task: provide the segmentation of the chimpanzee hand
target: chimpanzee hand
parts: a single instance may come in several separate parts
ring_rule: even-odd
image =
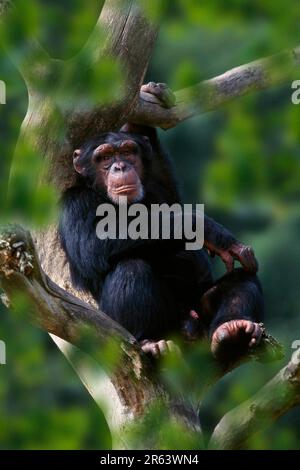
[[[215,357],[219,358],[223,361],[230,360],[234,360],[243,355],[252,347],[259,344],[263,331],[263,325],[243,319],[229,321],[222,324],[216,329],[212,336],[211,346],[211,350]]]
[[[146,101],[156,103],[166,108],[170,108],[174,106],[176,101],[175,96],[165,83],[160,83],[150,82],[147,84],[142,85],[140,92],[142,98]]]
[[[258,269],[258,264],[253,251],[251,247],[243,244],[234,237],[231,232],[211,218],[205,215],[204,222],[204,244],[211,256],[218,255],[224,262],[229,272],[234,269],[234,260],[238,260],[241,264],[244,270],[252,274],[256,273]]]
[[[236,260],[240,262],[245,271],[255,274],[258,269],[258,263],[255,257],[254,251],[251,246],[243,244],[237,241],[232,244],[229,248],[225,249],[221,249],[217,247],[206,244],[209,251],[212,256],[217,255],[220,257],[226,266],[228,272],[231,272],[234,268],[234,261]]]
[[[157,341],[147,340],[148,339],[141,341],[140,345],[144,353],[149,354],[151,354],[154,358],[158,359],[160,357],[169,353],[178,354],[176,355],[181,356],[181,352],[178,346],[172,341],[168,340],[169,341],[163,340]]]

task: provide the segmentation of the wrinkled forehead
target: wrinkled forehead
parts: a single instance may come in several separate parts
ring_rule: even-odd
[[[133,152],[137,152],[139,148],[138,144],[133,140],[120,140],[113,143],[103,143],[99,145],[94,149],[94,153],[105,153],[126,152],[130,151]]]
[[[134,136],[128,134],[114,133],[109,133],[102,136],[95,142],[94,146],[95,148],[100,146],[104,144],[108,144],[109,145],[113,148],[118,148],[121,146],[125,145],[129,145],[138,147],[140,143],[138,139],[134,138]]]
[[[112,132],[105,134],[101,137],[100,135],[99,144],[103,142],[112,144],[113,145],[120,145],[123,141],[130,140],[136,142],[137,144],[140,140],[138,136],[133,135],[126,133],[115,133]]]

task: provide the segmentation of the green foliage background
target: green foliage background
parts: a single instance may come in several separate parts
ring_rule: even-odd
[[[260,263],[260,275],[266,296],[266,324],[269,330],[285,344],[289,357],[292,340],[299,339],[300,325],[299,307],[300,249],[297,244],[300,236],[300,162],[299,127],[300,107],[291,103],[291,84],[238,99],[219,110],[190,120],[167,132],[161,131],[161,137],[174,159],[185,202],[205,202],[207,213],[226,225],[241,239],[253,245]],[[150,80],[167,82],[173,90],[189,86],[239,65],[299,44],[300,4],[292,0],[280,1],[199,0],[151,1],[142,0],[143,4],[151,18],[160,21],[161,30],[147,76]],[[50,338],[1,306],[0,337],[7,345],[7,365],[0,368],[0,449],[44,448],[110,448],[110,437],[103,416]],[[30,148],[24,148],[24,165],[19,180],[17,205],[11,206],[6,202],[6,190],[12,158],[21,123],[26,113],[27,93],[23,80],[3,49],[0,58],[0,78],[7,84],[7,105],[0,105],[0,128],[1,156],[0,163],[1,219],[6,220],[17,216],[36,224],[46,222],[43,217],[54,199],[50,189],[32,196],[28,189],[38,170],[38,161]],[[101,0],[28,0],[16,0],[23,12],[13,29],[2,25],[1,42],[10,41],[14,53],[19,52],[21,31],[33,32],[52,56],[62,59],[69,58],[79,51],[92,29],[101,8]],[[201,412],[204,429],[208,433],[225,412],[253,394],[280,368],[281,364],[269,365],[248,364],[231,374],[214,387],[203,403]],[[269,429],[255,436],[248,447],[256,449],[300,449],[299,409],[288,413]],[[168,448],[181,446],[173,429],[163,444]],[[111,63],[101,71],[103,94],[106,80],[113,81]],[[201,382],[201,364],[193,361],[194,374]],[[222,273],[223,266],[216,260],[215,273]]]

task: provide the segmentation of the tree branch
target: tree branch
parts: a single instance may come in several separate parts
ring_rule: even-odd
[[[130,121],[146,125],[159,127],[166,129],[174,127],[183,121],[196,115],[205,113],[216,109],[230,101],[253,91],[257,91],[281,84],[292,79],[300,64],[300,46],[290,50],[286,51],[270,57],[262,59],[240,66],[228,71],[221,75],[200,83],[192,87],[184,89],[175,93],[176,99],[176,106],[170,109],[162,108],[159,103],[152,99],[148,100],[145,94],[140,97],[129,117]]]
[[[291,409],[300,405],[300,356],[299,351],[296,351],[287,365],[268,383],[256,393],[253,397],[227,413],[221,420],[216,427],[209,443],[209,448],[226,449],[239,449],[243,447],[251,436],[267,427],[274,421]]]
[[[29,233],[18,227],[0,231],[0,278],[1,286],[13,307],[16,295],[26,303],[21,313],[29,316],[30,322],[58,338],[53,338],[74,367],[91,394],[98,403],[110,404],[106,417],[111,430],[118,443],[126,426],[134,420],[138,421],[143,418],[152,403],[159,402],[165,406],[171,420],[179,420],[185,427],[187,431],[201,436],[197,411],[188,401],[184,402],[178,397],[170,397],[163,384],[153,377],[153,370],[147,358],[142,352],[133,336],[102,312],[92,308],[56,285],[41,270],[33,242]],[[87,367],[82,366],[88,361],[83,359],[81,350],[90,356]],[[78,352],[68,344],[63,343],[59,338],[81,349]],[[104,354],[106,347],[112,348],[113,354]],[[104,393],[100,399],[99,393]]]

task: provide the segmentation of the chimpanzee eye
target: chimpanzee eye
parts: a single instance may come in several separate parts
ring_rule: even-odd
[[[112,157],[109,155],[104,155],[102,158],[102,160],[108,162],[106,161],[110,161]]]

